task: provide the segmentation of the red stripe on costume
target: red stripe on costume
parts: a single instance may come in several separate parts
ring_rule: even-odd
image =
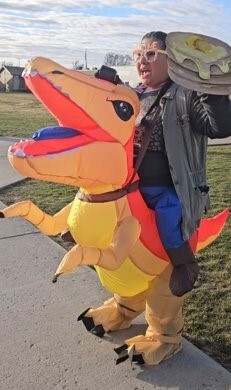
[[[142,229],[140,239],[143,244],[154,254],[163,260],[170,261],[160,239],[155,220],[155,212],[147,207],[139,191],[134,192],[127,195],[127,196],[131,213],[140,221]],[[214,217],[206,219],[202,219],[199,227],[191,237],[189,241],[191,247],[194,252],[198,251],[204,248],[212,243],[220,234],[228,218],[229,214],[229,209],[226,209]]]
[[[164,248],[160,239],[155,220],[155,213],[147,207],[139,191],[134,191],[136,192],[128,193],[127,197],[129,205],[132,215],[138,219],[141,224],[141,231],[140,240],[145,247],[158,257],[164,260],[169,261],[168,256]]]

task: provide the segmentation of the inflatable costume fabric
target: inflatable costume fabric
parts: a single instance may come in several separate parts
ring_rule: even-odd
[[[20,216],[31,222],[42,232],[47,235],[56,235],[68,228],[76,243],[64,257],[56,271],[54,281],[62,274],[75,271],[80,265],[94,265],[102,284],[114,296],[99,307],[88,309],[79,316],[88,330],[101,337],[106,332],[127,328],[131,325],[132,320],[144,311],[148,327],[145,335],[139,335],[125,341],[124,345],[116,349],[118,356],[117,363],[129,358],[139,363],[156,364],[172,356],[181,349],[181,335],[183,326],[182,309],[184,298],[173,296],[169,288],[169,281],[172,269],[169,259],[161,243],[155,223],[155,215],[146,205],[136,185],[138,178],[136,174],[129,190],[121,191],[129,182],[133,174],[133,142],[135,118],[139,111],[139,101],[136,94],[128,86],[114,84],[64,67],[46,58],[39,57],[32,60],[25,69],[24,76],[28,87],[33,93],[59,122],[59,126],[42,129],[35,134],[33,139],[20,142],[12,146],[9,151],[9,160],[13,167],[24,176],[78,187],[79,191],[73,201],[53,216],[46,214],[30,201],[23,201],[5,208],[1,212],[4,217]],[[200,227],[190,239],[190,244],[194,252],[199,250],[211,243],[220,234],[228,215],[228,209],[213,218],[202,220]],[[108,202],[107,196],[109,192],[110,198]]]

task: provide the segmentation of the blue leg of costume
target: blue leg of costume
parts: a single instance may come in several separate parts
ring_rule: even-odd
[[[170,288],[173,294],[177,296],[181,296],[192,290],[199,273],[199,268],[194,255],[188,242],[183,239],[181,229],[182,212],[179,200],[174,188],[163,186],[161,187],[141,187],[141,193],[149,208],[155,210],[156,217],[156,221],[161,240],[166,251],[174,268],[170,280]]]

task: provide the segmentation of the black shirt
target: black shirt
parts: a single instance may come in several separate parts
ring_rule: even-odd
[[[140,181],[140,186],[169,186],[173,185],[169,168],[168,160],[166,155],[161,114],[161,112],[154,123],[153,129],[148,147],[144,157],[138,170]],[[134,139],[136,150],[138,150],[142,142],[145,129],[140,123],[142,119],[145,115],[155,100],[159,91],[157,90],[153,91],[140,93],[139,99],[140,97],[141,107],[140,112],[136,120],[135,134]],[[153,116],[150,114],[150,118]]]

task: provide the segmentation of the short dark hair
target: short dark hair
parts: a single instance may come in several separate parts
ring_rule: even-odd
[[[167,33],[160,31],[152,31],[148,33],[147,33],[143,36],[141,41],[143,41],[145,39],[152,39],[154,42],[155,40],[159,41],[162,50],[166,48],[166,41]]]

